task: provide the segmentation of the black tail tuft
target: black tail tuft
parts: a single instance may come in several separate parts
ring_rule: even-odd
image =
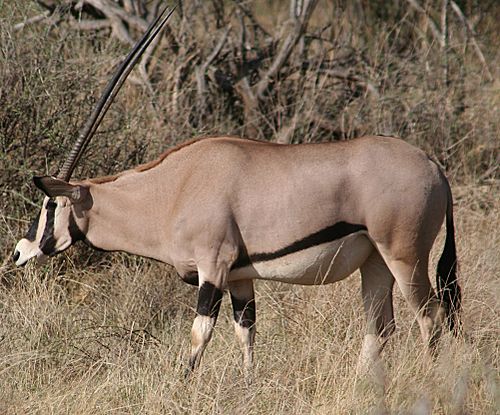
[[[442,255],[438,263],[436,280],[438,293],[441,303],[445,307],[449,329],[456,335],[460,334],[461,328],[460,314],[461,302],[461,289],[458,283],[457,276],[457,261],[455,241],[452,200],[451,191],[449,191],[449,198],[446,216],[446,236],[444,248]]]

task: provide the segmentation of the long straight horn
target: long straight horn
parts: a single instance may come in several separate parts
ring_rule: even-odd
[[[74,145],[57,176],[60,180],[69,181],[73,171],[107,111],[128,75],[143,53],[157,35],[163,28],[176,8],[176,4],[167,14],[167,6],[151,24],[148,28],[146,32],[129,53],[123,62],[122,62],[103,92],[93,111],[82,128]]]

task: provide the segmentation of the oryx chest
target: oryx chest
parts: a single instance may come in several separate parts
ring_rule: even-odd
[[[253,263],[244,267],[233,269],[230,274],[230,280],[247,279],[266,279],[298,284],[313,285],[331,283],[345,278],[362,265],[372,251],[373,246],[363,231],[334,241],[315,246],[273,259]]]

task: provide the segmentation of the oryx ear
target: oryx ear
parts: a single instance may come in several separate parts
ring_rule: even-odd
[[[62,180],[53,177],[47,176],[39,177],[35,176],[33,179],[35,186],[41,190],[49,197],[65,196],[69,198],[72,203],[82,202],[89,192],[88,188],[84,186],[78,185],[73,185]]]

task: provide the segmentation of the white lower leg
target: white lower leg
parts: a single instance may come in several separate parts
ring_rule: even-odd
[[[215,318],[204,316],[198,315],[195,319],[192,327],[191,334],[191,349],[190,366],[192,370],[198,367],[201,357],[207,345],[210,340],[215,323]]]
[[[234,322],[235,333],[242,350],[243,356],[243,363],[245,375],[249,375],[253,364],[253,348],[255,333],[254,327],[249,328],[241,326],[238,322]]]
[[[381,339],[379,336],[372,334],[366,334],[363,343],[361,351],[359,356],[357,368],[358,375],[363,376],[367,376],[372,382],[383,390],[385,389],[385,369],[380,356],[381,351],[385,343],[385,339]]]
[[[433,299],[419,312],[418,320],[422,337],[424,342],[428,347],[429,351],[433,353],[437,342],[441,335],[443,325],[445,321],[445,310],[437,301]]]

